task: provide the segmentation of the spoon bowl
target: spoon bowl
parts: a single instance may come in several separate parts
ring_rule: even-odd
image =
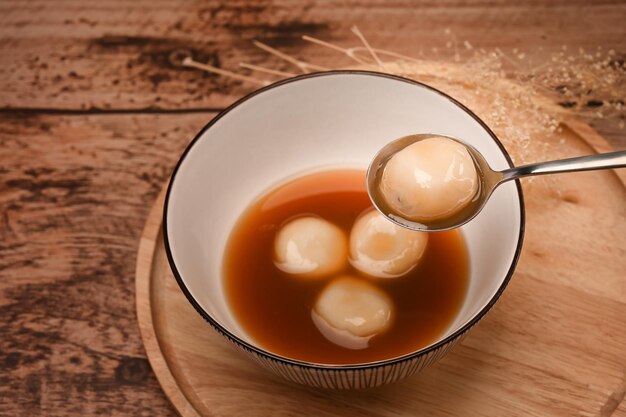
[[[458,139],[448,136],[432,134],[416,134],[403,137],[387,144],[379,151],[370,163],[367,173],[367,188],[369,196],[375,208],[394,223],[398,225],[412,230],[429,232],[444,231],[462,226],[478,215],[489,199],[496,188],[504,182],[526,176],[624,167],[626,166],[626,151],[607,153],[532,164],[515,167],[502,171],[493,170],[480,152],[472,146]],[[463,146],[471,156],[477,174],[478,188],[471,200],[464,206],[449,216],[428,221],[418,221],[414,219],[407,218],[395,210],[387,203],[381,188],[381,183],[386,166],[390,159],[397,153],[414,143],[433,138],[438,138],[455,141]]]

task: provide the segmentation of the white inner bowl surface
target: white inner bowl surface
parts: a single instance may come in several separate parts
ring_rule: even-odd
[[[474,146],[495,170],[509,168],[505,155],[486,129],[471,115],[445,96],[427,87],[395,78],[369,73],[326,73],[277,85],[241,101],[201,133],[186,154],[175,173],[168,200],[165,226],[172,259],[182,282],[200,307],[229,332],[251,344],[256,345],[237,323],[227,304],[222,283],[223,255],[230,232],[244,210],[257,198],[276,185],[301,173],[334,168],[366,168],[378,150],[390,141],[410,134],[431,133],[457,137]],[[480,214],[462,229],[469,252],[471,276],[466,298],[459,314],[439,340],[453,333],[474,318],[491,300],[503,283],[514,260],[521,233],[521,206],[515,182],[508,182],[498,188]]]

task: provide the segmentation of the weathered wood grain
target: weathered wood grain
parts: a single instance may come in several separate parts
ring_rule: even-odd
[[[219,67],[236,69],[240,60],[260,64],[277,62],[253,46],[251,40],[259,39],[293,54],[310,57],[323,65],[334,66],[349,62],[330,50],[310,46],[299,39],[302,34],[308,34],[346,45],[358,45],[359,41],[349,30],[353,24],[358,25],[373,45],[407,54],[452,55],[445,47],[447,28],[459,41],[468,40],[477,48],[528,49],[528,61],[541,62],[551,53],[565,45],[590,48],[598,45],[624,52],[626,3],[618,1],[561,1],[557,2],[531,1],[510,2],[491,0],[470,4],[460,0],[434,1],[369,1],[343,2],[326,0],[314,2],[273,1],[263,2],[244,0],[230,2],[140,1],[116,0],[104,3],[96,0],[76,2],[58,0],[25,2],[4,0],[0,5],[0,55],[4,64],[0,67],[0,107],[48,107],[72,109],[91,108],[178,108],[223,107],[252,87],[215,76],[175,67],[177,52],[190,51],[196,59]],[[432,47],[440,47],[435,54]]]
[[[516,48],[526,53],[524,64],[537,65],[565,45],[574,51],[602,47],[615,50],[622,60],[626,54],[626,4],[622,1],[552,1],[526,0],[512,3],[504,0],[488,0],[470,3],[460,0],[430,1],[300,1],[278,0],[261,2],[252,0],[191,2],[183,1],[140,1],[118,0],[103,2],[96,0],[73,2],[68,0],[35,1],[6,0],[0,3],[0,108],[115,109],[129,108],[136,109],[211,109],[223,107],[254,87],[222,77],[177,67],[178,57],[189,52],[196,59],[222,68],[237,69],[241,61],[285,69],[294,69],[254,47],[251,40],[258,39],[292,54],[308,58],[331,68],[350,63],[334,51],[311,45],[299,39],[302,34],[307,34],[348,46],[358,45],[359,41],[348,29],[357,24],[373,45],[411,55],[424,54],[428,57],[450,58],[454,50],[445,48],[446,42],[467,40],[477,48],[500,48],[507,53]],[[624,135],[614,124],[594,119],[594,127],[610,140],[619,141]]]
[[[137,245],[148,210],[186,143],[212,116],[211,112],[187,115],[39,116],[8,117],[0,115],[0,415],[88,415],[95,414],[132,415],[169,415],[172,409],[162,394],[145,357],[134,312],[134,265]]]

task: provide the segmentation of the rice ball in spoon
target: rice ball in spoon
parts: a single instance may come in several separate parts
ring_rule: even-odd
[[[390,209],[405,219],[425,223],[453,216],[469,204],[478,191],[479,183],[478,173],[473,159],[464,145],[454,140],[442,137],[432,137],[413,143],[392,156],[385,166],[380,184],[380,191]]]
[[[344,232],[337,226],[332,223],[318,217],[306,216],[290,221],[279,230],[274,242],[274,261],[276,266],[284,272],[304,278],[321,278],[340,271],[347,265],[347,239]]]
[[[365,273],[376,277],[387,278],[397,277],[406,274],[418,264],[424,253],[428,242],[428,233],[412,231],[394,224],[377,211],[372,209],[359,217],[352,228],[350,236],[350,257],[352,265],[359,270]]]
[[[384,333],[392,323],[394,316],[394,306],[389,296],[379,288],[363,280],[349,276],[342,276],[335,279],[322,290],[315,303],[312,313],[312,318],[316,326],[327,339],[336,344],[351,349],[363,349],[368,347],[370,339],[375,336]]]

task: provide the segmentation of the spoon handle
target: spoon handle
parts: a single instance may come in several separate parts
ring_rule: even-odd
[[[536,163],[515,167],[502,171],[502,177],[501,182],[532,175],[539,175],[568,172],[594,170],[602,169],[626,167],[626,151],[619,151],[615,152],[552,161]]]

